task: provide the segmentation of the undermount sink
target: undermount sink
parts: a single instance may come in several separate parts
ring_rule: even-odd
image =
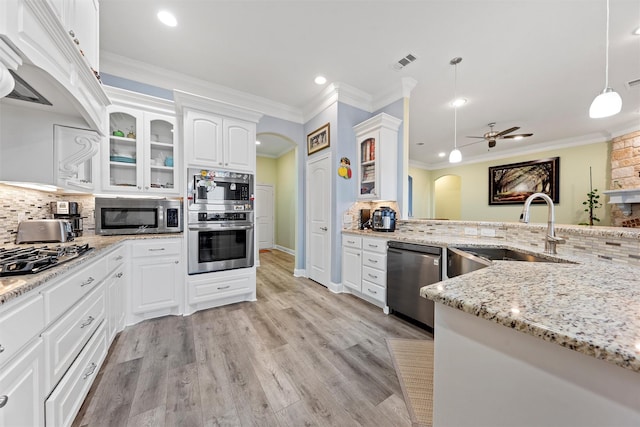
[[[447,250],[447,275],[449,278],[464,274],[491,265],[491,261],[512,261],[535,262],[573,263],[563,259],[541,255],[533,254],[513,249],[485,247],[463,247],[453,248],[449,247]]]

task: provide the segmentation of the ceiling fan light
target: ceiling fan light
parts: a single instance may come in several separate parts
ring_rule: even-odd
[[[461,162],[462,158],[462,155],[460,150],[456,148],[449,154],[449,162],[452,163],[457,163]]]
[[[596,97],[591,104],[589,111],[590,118],[603,118],[612,116],[619,113],[621,110],[622,104],[622,100],[619,94],[609,87],[608,87],[603,90],[603,92]]]
[[[455,108],[461,107],[467,103],[467,99],[463,98],[457,98],[451,102],[451,105]]]

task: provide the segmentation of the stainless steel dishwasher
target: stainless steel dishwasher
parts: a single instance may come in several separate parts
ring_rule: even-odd
[[[442,248],[437,247],[393,241],[389,241],[387,255],[387,304],[392,311],[400,313],[420,322],[431,328],[434,326],[434,305],[433,301],[421,297],[419,293],[421,287],[435,283],[443,279],[441,266]]]

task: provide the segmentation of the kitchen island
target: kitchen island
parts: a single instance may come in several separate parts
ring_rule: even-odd
[[[632,266],[602,262],[562,263],[530,263],[510,261],[494,261],[490,267],[422,288],[421,295],[435,301],[434,410],[434,426],[640,426],[640,297],[639,268]]]

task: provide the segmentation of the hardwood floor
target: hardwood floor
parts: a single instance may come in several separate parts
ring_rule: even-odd
[[[171,316],[150,320],[125,329],[117,338],[73,425],[78,426],[347,426],[410,426],[407,410],[385,341],[387,337],[432,339],[430,334],[393,316],[383,315],[382,310],[351,295],[335,294],[307,279],[293,277],[294,257],[279,251],[260,253],[261,265],[257,274],[257,302],[248,302],[202,311],[186,317]]]

